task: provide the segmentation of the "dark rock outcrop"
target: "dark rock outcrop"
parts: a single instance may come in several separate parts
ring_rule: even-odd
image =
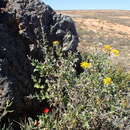
[[[32,67],[27,55],[32,55],[31,51],[38,50],[34,52],[39,53],[37,58],[40,57],[40,49],[40,45],[46,41],[51,42],[55,40],[60,41],[63,46],[63,51],[69,51],[67,50],[76,51],[78,43],[78,38],[74,23],[70,17],[58,14],[49,6],[42,3],[38,0],[7,0],[1,0],[0,3],[0,108],[2,108],[4,104],[7,100],[11,100],[15,106],[15,110],[16,114],[20,113],[28,107],[24,98],[34,92],[32,79],[31,78],[32,71]],[[34,48],[30,48],[31,45]],[[2,109],[0,109],[0,112],[2,112]]]
[[[32,69],[31,64],[27,56],[26,45],[25,47],[24,42],[19,35],[14,25],[15,24],[15,20],[12,15],[7,13],[8,12],[2,12],[4,13],[0,13],[0,17],[2,17],[2,19],[0,19],[0,103],[1,107],[0,108],[0,112],[4,111],[2,109],[2,108],[5,103],[9,100],[13,102],[15,108],[18,113],[21,113],[24,108],[25,108],[26,104],[23,99],[24,99],[24,97],[32,93],[33,91],[33,83],[31,79],[31,77]]]
[[[0,0],[0,8],[5,8],[8,1],[9,0]]]
[[[22,36],[27,38],[28,39],[37,46],[39,46],[39,42],[42,40],[44,42],[46,40],[50,42],[54,41],[55,40],[59,40],[63,45],[63,50],[65,51],[70,50],[75,51],[77,47],[78,43],[78,38],[74,23],[72,19],[70,17],[59,14],[55,14],[57,13],[49,6],[42,3],[38,0],[10,0],[9,4],[8,5],[8,11],[14,14],[16,17],[18,23],[19,29],[19,34]]]

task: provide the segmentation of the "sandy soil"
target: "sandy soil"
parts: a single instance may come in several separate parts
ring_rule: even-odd
[[[113,62],[124,67],[129,73],[130,71],[130,11],[124,10],[74,10],[70,10],[66,11],[58,11],[56,12],[71,16],[75,22],[76,24],[77,30],[79,34],[80,40],[79,49],[80,51],[84,51],[95,50],[95,46],[97,49],[97,44],[109,44],[113,46],[114,48],[119,49],[120,53],[120,56],[115,58],[112,58]]]

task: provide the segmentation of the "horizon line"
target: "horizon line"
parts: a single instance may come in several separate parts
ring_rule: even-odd
[[[115,11],[130,11],[130,10],[126,9],[55,9],[53,10],[60,11],[73,11],[71,10],[78,11],[82,11],[91,10],[89,11],[94,10],[98,10],[96,11],[100,10],[98,11],[103,10],[108,11],[106,10],[110,11],[108,10]]]

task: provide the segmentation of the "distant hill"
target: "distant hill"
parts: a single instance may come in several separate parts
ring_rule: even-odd
[[[127,71],[130,71],[130,11],[124,10],[72,10],[64,11],[65,10],[56,12],[64,14],[71,16],[76,23],[78,34],[79,32],[80,40],[79,49],[82,51],[87,51],[92,49],[96,47],[94,46],[97,46],[97,43],[109,44],[116,48],[117,49],[119,49],[121,53],[120,57],[113,59],[114,62],[121,65],[121,66],[125,67]]]

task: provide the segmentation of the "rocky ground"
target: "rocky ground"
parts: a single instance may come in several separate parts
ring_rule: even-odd
[[[79,33],[80,40],[79,49],[82,51],[86,51],[95,49],[95,45],[96,47],[98,43],[106,44],[110,44],[111,45],[115,48],[120,50],[120,56],[113,59],[113,62],[118,64],[124,67],[129,73],[130,71],[130,27],[130,11],[118,10],[85,10],[73,11],[69,10],[71,11],[57,11],[58,13],[62,13],[71,16],[76,23],[78,33]]]

